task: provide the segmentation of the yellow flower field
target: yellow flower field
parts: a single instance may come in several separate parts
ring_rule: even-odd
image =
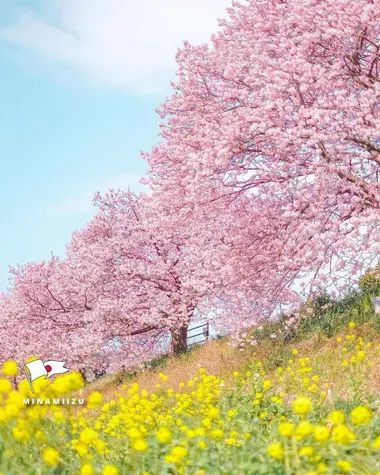
[[[78,372],[57,377],[52,383],[39,379],[34,397],[44,401],[56,398],[85,398],[85,405],[25,404],[24,398],[33,398],[27,381],[22,381],[17,391],[11,385],[18,368],[12,360],[5,363],[0,381],[1,405],[0,409],[1,453],[0,472],[7,475],[34,474],[106,475],[129,474],[145,475],[162,474],[298,474],[307,475],[347,473],[354,474],[380,474],[380,418],[377,392],[370,386],[375,364],[379,359],[379,343],[367,341],[357,334],[352,323],[343,335],[331,340],[325,351],[326,358],[308,356],[305,348],[288,348],[288,358],[274,370],[268,371],[264,360],[260,361],[252,353],[240,370],[223,376],[210,374],[202,366],[189,380],[171,383],[171,378],[164,372],[157,373],[155,390],[147,390],[136,381],[113,388],[111,392],[92,391],[88,395]]]

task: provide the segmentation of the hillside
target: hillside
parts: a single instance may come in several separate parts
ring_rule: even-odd
[[[85,405],[22,405],[24,396],[32,397],[26,381],[21,382],[18,392],[12,390],[3,378],[0,385],[3,398],[0,411],[2,448],[1,472],[8,474],[79,474],[83,475],[150,474],[298,474],[302,475],[350,473],[359,475],[380,473],[380,415],[378,410],[380,346],[377,318],[368,302],[369,295],[357,293],[345,301],[326,306],[322,301],[309,303],[307,308],[314,307],[314,313],[299,323],[297,329],[290,335],[281,322],[269,323],[255,332],[256,344],[234,349],[228,339],[214,340],[182,356],[161,358],[151,362],[151,367],[137,373],[110,375],[83,387],[79,374],[73,373],[57,377],[52,384],[42,382],[37,385],[37,397],[43,400],[68,394],[72,397],[83,398]],[[2,368],[10,379],[12,362]],[[335,318],[334,331],[331,335],[327,323]]]

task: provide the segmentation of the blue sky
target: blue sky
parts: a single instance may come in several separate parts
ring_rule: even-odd
[[[196,43],[206,41],[216,28],[216,18],[223,15],[230,0],[142,0],[135,2],[128,0],[46,0],[12,1],[0,0],[0,133],[1,155],[0,192],[0,292],[7,290],[8,266],[47,259],[51,251],[62,256],[72,231],[85,225],[93,213],[91,202],[94,193],[112,188],[128,188],[138,191],[142,189],[139,180],[147,166],[140,156],[140,150],[148,151],[158,139],[159,118],[154,110],[170,92],[168,84],[175,74],[175,53],[184,38]]]
[[[1,153],[0,197],[2,204],[0,211],[1,232],[0,237],[0,289],[3,290],[7,280],[8,265],[47,258],[51,250],[61,255],[72,231],[84,225],[91,215],[91,197],[97,189],[128,186],[138,189],[138,178],[144,173],[145,163],[140,159],[139,149],[148,149],[157,139],[158,118],[154,112],[154,106],[160,99],[156,97],[139,97],[108,90],[89,90],[61,85],[43,77],[24,77],[15,65],[8,63],[0,66],[4,74],[0,78],[0,133]]]

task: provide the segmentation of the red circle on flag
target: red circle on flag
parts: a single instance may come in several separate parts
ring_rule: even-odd
[[[47,371],[47,372],[51,372],[52,371],[52,367],[50,365],[46,365],[45,368]]]

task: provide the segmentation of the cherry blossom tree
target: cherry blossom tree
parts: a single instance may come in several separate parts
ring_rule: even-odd
[[[171,332],[174,353],[186,350],[186,337],[188,323],[192,320],[197,303],[204,291],[188,284],[194,271],[190,261],[186,237],[174,229],[162,225],[149,205],[149,199],[145,196],[138,197],[132,193],[116,192],[112,191],[103,198],[98,194],[95,201],[99,212],[84,230],[74,234],[72,241],[68,248],[68,260],[89,268],[90,275],[97,276],[97,294],[96,313],[106,327],[112,328],[113,336],[123,338],[128,336],[154,332],[159,335],[166,331]]]
[[[202,301],[210,299],[219,276],[209,258],[209,253],[197,250],[200,240],[197,229],[186,235],[185,228],[176,226],[155,208],[148,196],[112,190],[103,197],[97,194],[94,201],[98,211],[85,228],[74,233],[71,241],[67,247],[66,258],[61,260],[54,256],[47,262],[29,264],[12,269],[11,293],[3,298],[0,325],[10,344],[1,350],[10,356],[21,360],[36,353],[41,357],[65,359],[78,367],[82,364],[96,366],[105,358],[111,361],[112,369],[137,363],[157,353],[161,342],[167,343],[170,334],[174,353],[184,352],[187,347],[187,327],[194,319],[198,319]],[[205,232],[203,237],[205,245],[210,239]]]
[[[96,354],[95,347],[99,350],[107,342],[107,335],[97,331],[97,327],[93,314],[89,311],[96,300],[96,295],[89,283],[84,283],[66,260],[61,260],[53,256],[50,260],[39,263],[31,263],[12,269],[11,292],[1,299],[2,303],[0,314],[0,326],[6,345],[2,345],[1,352],[5,359],[14,358],[22,363],[28,357],[37,355],[42,358],[67,360],[76,365],[94,359]]]
[[[22,361],[30,355],[66,360],[75,367],[98,368],[103,360],[108,360],[108,370],[127,367],[147,359],[160,352],[160,343],[167,344],[170,333],[174,353],[184,352],[187,347],[187,329],[190,323],[213,315],[213,326],[222,331],[236,331],[251,326],[257,315],[269,316],[278,305],[278,301],[295,302],[298,296],[288,289],[287,283],[294,278],[294,270],[283,271],[277,265],[267,266],[267,262],[273,262],[292,234],[291,226],[286,233],[283,225],[281,236],[277,232],[278,223],[272,222],[267,232],[263,231],[271,216],[265,203],[260,207],[247,199],[234,203],[223,213],[217,208],[203,216],[201,210],[191,214],[188,220],[170,215],[160,201],[144,195],[112,190],[104,196],[97,194],[94,201],[98,211],[88,225],[74,233],[63,261],[54,256],[47,262],[29,264],[13,269],[11,293],[4,298],[0,319],[0,328],[10,344],[1,348],[5,358],[13,357]],[[247,253],[246,245],[253,238],[251,222],[253,215],[257,226],[254,241],[250,243],[257,251]]]
[[[211,211],[217,205],[222,210],[245,197],[251,200],[253,210],[258,208],[264,212],[260,230],[254,212],[249,228],[241,236],[241,243],[247,237],[241,268],[255,256],[249,243],[266,233],[271,234],[276,244],[280,237],[274,237],[269,226],[275,226],[277,235],[291,231],[284,247],[267,260],[265,265],[268,272],[274,265],[283,275],[283,283],[291,273],[298,278],[311,273],[310,291],[321,282],[340,292],[350,284],[350,279],[377,258],[380,250],[379,227],[380,177],[380,0],[262,0],[249,0],[245,5],[234,1],[227,20],[220,20],[220,30],[212,36],[212,45],[191,46],[187,41],[177,55],[177,80],[171,84],[174,91],[158,111],[164,120],[161,126],[162,143],[155,146],[150,154],[143,154],[150,166],[147,180],[157,199],[163,200],[175,213],[202,208]],[[232,252],[228,258],[237,259]]]

